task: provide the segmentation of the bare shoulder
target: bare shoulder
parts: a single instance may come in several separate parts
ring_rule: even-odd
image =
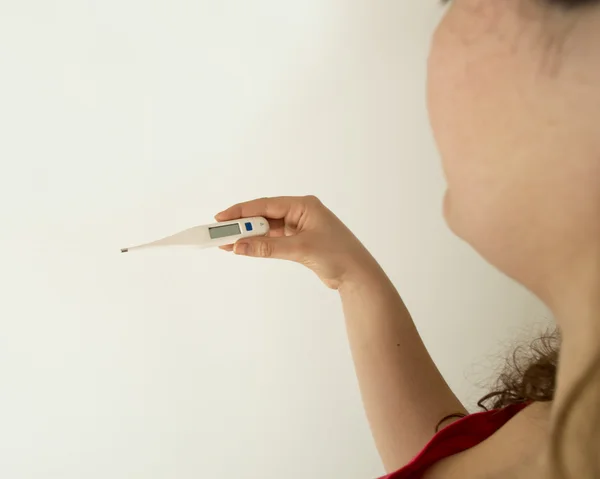
[[[548,440],[550,433],[550,415],[552,403],[534,403],[521,411],[517,414],[493,435],[478,445],[468,450],[445,459],[432,466],[424,475],[423,479],[449,479],[471,477],[495,477],[503,472],[517,468],[522,464],[530,463],[532,459],[540,454]]]

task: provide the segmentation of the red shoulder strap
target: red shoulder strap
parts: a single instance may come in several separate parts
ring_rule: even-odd
[[[437,433],[419,454],[406,466],[400,470],[381,479],[418,479],[425,470],[440,460],[471,448],[484,441],[498,430],[519,412],[531,403],[530,402],[508,406],[500,409],[471,414],[454,422]]]

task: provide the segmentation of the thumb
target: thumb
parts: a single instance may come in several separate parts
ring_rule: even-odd
[[[240,240],[234,244],[234,254],[255,257],[290,260],[294,261],[298,256],[297,242],[294,237],[256,237],[252,238],[247,238]]]

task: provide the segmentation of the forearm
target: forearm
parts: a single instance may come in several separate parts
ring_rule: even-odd
[[[345,281],[339,288],[345,315],[349,340],[365,408],[375,441],[386,470],[395,470],[403,466],[412,459],[433,435],[436,424],[446,415],[467,412],[448,386],[430,357],[400,296],[387,276],[373,258],[370,264],[362,266],[359,273]]]

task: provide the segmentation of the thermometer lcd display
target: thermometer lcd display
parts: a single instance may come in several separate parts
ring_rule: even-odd
[[[241,230],[239,224],[235,223],[236,224],[232,224],[221,226],[213,227],[209,228],[209,234],[211,239],[215,239],[222,238],[235,235],[241,235]]]

